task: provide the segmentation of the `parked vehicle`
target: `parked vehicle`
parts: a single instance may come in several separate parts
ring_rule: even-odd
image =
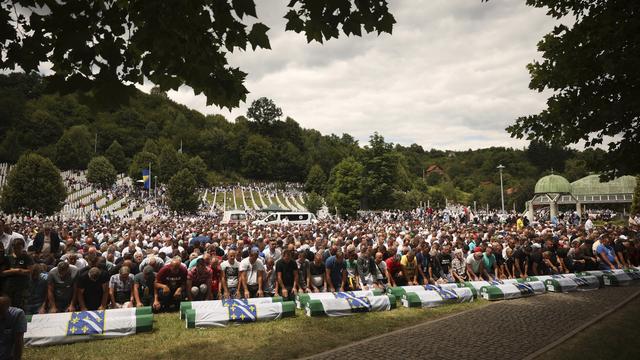
[[[294,224],[302,224],[302,225],[315,223],[318,221],[316,217],[313,213],[307,212],[281,212],[277,213],[273,213],[266,217],[255,221],[251,224],[258,225],[278,225],[283,223]]]

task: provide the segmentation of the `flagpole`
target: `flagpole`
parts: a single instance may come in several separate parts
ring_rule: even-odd
[[[151,167],[151,162],[149,162],[149,172],[148,176],[149,182],[148,188],[149,186],[149,197],[151,197],[151,181],[152,177],[150,176],[152,176]]]

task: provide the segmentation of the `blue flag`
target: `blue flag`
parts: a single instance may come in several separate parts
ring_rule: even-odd
[[[367,312],[371,310],[371,305],[369,299],[366,297],[346,297],[347,300],[352,312]]]
[[[149,174],[150,173],[149,169],[143,169],[142,172],[142,176],[144,189],[150,189],[151,187],[151,178]]]
[[[67,331],[67,335],[89,335],[102,334],[104,330],[104,319],[105,311],[82,311],[72,313],[71,318],[68,323]]]
[[[227,307],[235,305],[248,305],[248,301],[245,299],[222,299],[222,305],[225,307]]]
[[[227,308],[229,313],[229,320],[236,322],[252,322],[256,321],[257,317],[256,305],[237,304],[233,304]]]

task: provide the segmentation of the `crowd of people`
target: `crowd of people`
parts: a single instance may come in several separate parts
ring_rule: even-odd
[[[164,216],[126,221],[105,218],[62,221],[47,221],[27,217],[13,222],[0,221],[0,290],[11,299],[11,305],[22,309],[29,314],[146,306],[152,306],[155,311],[172,311],[178,309],[180,301],[229,298],[245,298],[278,295],[291,300],[298,293],[368,289],[395,286],[512,278],[600,269],[614,269],[640,265],[640,243],[637,225],[596,227],[588,220],[577,224],[570,221],[528,223],[514,214],[506,221],[479,221],[467,211],[417,209],[410,212],[393,212],[365,214],[357,220],[326,219],[311,225],[256,226],[247,224],[220,225],[216,217],[206,215],[189,217]]]

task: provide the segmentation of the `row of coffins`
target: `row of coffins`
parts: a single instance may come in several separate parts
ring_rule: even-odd
[[[385,294],[380,290],[372,290],[370,291],[330,292],[307,294],[300,294],[296,297],[296,301],[282,301],[282,297],[267,297],[247,299],[233,299],[186,302],[181,303],[180,310],[180,317],[185,320],[186,328],[226,326],[232,324],[262,321],[270,321],[295,315],[296,306],[304,311],[307,316],[344,316],[364,312],[388,311],[396,307],[396,297],[390,294]]]
[[[389,311],[395,308],[398,301],[407,308],[430,308],[455,303],[470,302],[479,297],[488,300],[514,299],[542,294],[546,292],[566,292],[595,290],[603,286],[624,286],[640,280],[640,268],[603,271],[587,271],[582,273],[529,277],[525,279],[514,279],[413,286],[391,287],[384,293],[378,289],[358,291],[311,293],[298,294],[295,301],[285,301],[280,297],[266,297],[247,299],[234,299],[182,302],[180,306],[179,317],[185,321],[187,328],[204,327],[222,327],[233,324],[275,320],[295,316],[296,308],[303,309],[306,316],[345,316],[368,312]],[[35,315],[27,315],[27,331],[25,335],[25,345],[32,346],[62,344],[97,339],[125,336],[153,330],[153,315],[150,307]]]
[[[512,299],[542,294],[546,292],[564,292],[596,290],[603,286],[623,286],[631,284],[634,280],[640,280],[640,269],[636,268],[605,271],[589,271],[581,273],[543,276],[534,276],[523,279],[514,279],[483,281],[474,281],[436,285],[424,285],[392,287],[387,291],[400,299],[404,307],[435,307],[452,303],[469,302],[478,297],[491,301],[495,300]]]

